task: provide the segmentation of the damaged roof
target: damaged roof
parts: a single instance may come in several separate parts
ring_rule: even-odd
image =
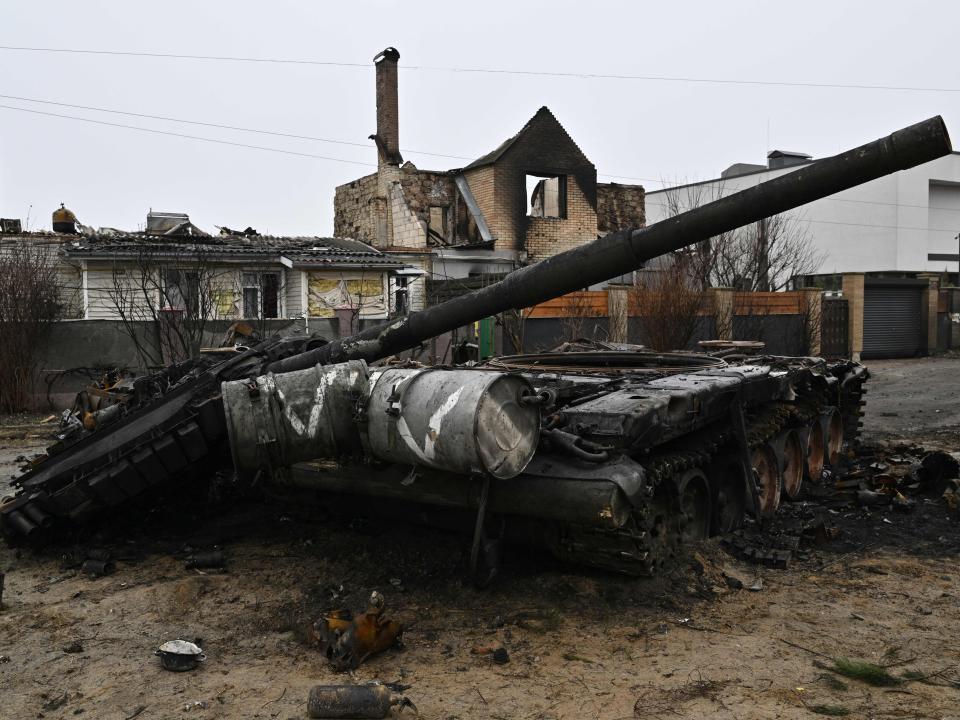
[[[154,256],[184,257],[189,254],[224,260],[245,259],[280,262],[282,257],[294,265],[337,265],[341,266],[374,265],[386,268],[403,267],[403,263],[382,253],[366,243],[347,238],[329,238],[310,236],[289,237],[256,235],[229,235],[175,238],[167,235],[153,235],[138,233],[112,233],[81,236],[62,245],[61,252],[68,258],[95,259],[136,258],[147,252]]]
[[[530,129],[535,124],[542,121],[548,121],[554,123],[566,136],[569,141],[589,163],[585,155],[572,139],[547,106],[542,106],[517,134],[506,140],[492,151],[478,158],[463,168],[464,171],[493,164],[499,161]]]

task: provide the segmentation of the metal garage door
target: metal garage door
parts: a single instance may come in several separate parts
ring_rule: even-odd
[[[922,290],[916,287],[874,287],[866,286],[864,299],[863,358],[874,358],[911,357],[920,354],[922,347],[921,308]]]

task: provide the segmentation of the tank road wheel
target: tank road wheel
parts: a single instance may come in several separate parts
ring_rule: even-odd
[[[827,461],[829,465],[834,466],[839,462],[843,443],[843,423],[839,412],[833,409],[828,415],[826,419],[825,426],[826,430],[825,435]]]
[[[733,458],[727,457],[721,459],[711,466],[709,474],[717,490],[715,501],[714,527],[717,534],[722,534],[730,533],[741,525],[747,509],[747,487],[741,462]]]
[[[789,499],[795,499],[799,497],[802,487],[804,476],[804,455],[803,446],[799,434],[793,430],[785,432],[782,445],[783,449],[782,475],[783,479],[783,491]]]
[[[815,483],[819,482],[822,478],[825,460],[825,448],[823,427],[819,421],[815,421],[808,427],[808,437],[806,461],[806,469],[807,477],[810,481]]]
[[[690,469],[681,475],[677,484],[679,491],[679,513],[678,520],[681,543],[693,543],[705,539],[709,536],[711,516],[711,507],[709,485],[706,477],[700,469]]]
[[[779,506],[781,491],[781,478],[778,459],[773,449],[769,444],[765,443],[753,449],[751,456],[751,462],[755,475],[755,479],[759,492],[759,509],[761,517],[770,517],[775,514]]]

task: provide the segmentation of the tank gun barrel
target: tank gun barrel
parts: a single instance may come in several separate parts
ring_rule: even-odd
[[[312,350],[269,364],[268,371],[286,372],[323,364],[359,359],[372,361],[412,348],[434,336],[508,310],[525,308],[640,268],[651,259],[869,181],[927,162],[952,152],[949,136],[941,116],[934,117],[833,157],[822,159],[776,178],[644,228],[619,231],[513,272],[500,282]]]

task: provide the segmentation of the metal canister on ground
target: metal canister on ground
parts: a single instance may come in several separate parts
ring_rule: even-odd
[[[223,550],[214,550],[194,554],[188,557],[185,564],[186,569],[216,569],[225,567],[226,559]]]
[[[381,719],[390,716],[392,706],[416,708],[411,701],[384,685],[374,683],[363,685],[317,685],[310,690],[308,701],[308,714],[310,718],[332,718]]]

